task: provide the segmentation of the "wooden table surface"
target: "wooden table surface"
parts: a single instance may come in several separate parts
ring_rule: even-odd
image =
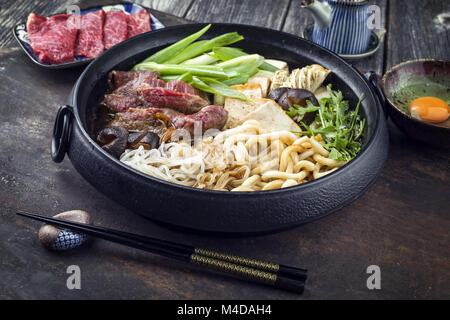
[[[389,120],[390,142],[389,158],[379,178],[362,197],[333,215],[282,233],[255,237],[225,238],[186,233],[169,229],[144,219],[106,198],[80,177],[67,158],[61,165],[50,160],[50,141],[54,117],[82,70],[78,69],[54,71],[43,70],[31,63],[13,40],[11,29],[16,22],[25,21],[29,12],[46,15],[63,10],[69,4],[64,1],[38,2],[3,0],[0,6],[0,298],[41,299],[141,298],[146,299],[415,299],[450,299],[450,216],[450,151],[426,146],[408,139]],[[37,234],[40,224],[14,216],[17,208],[50,215],[73,209],[82,209],[91,213],[95,223],[105,226],[277,262],[304,267],[310,270],[305,292],[302,296],[236,280],[216,274],[205,274],[184,264],[99,240],[77,251],[60,254],[45,250],[38,241]],[[443,19],[440,24],[438,14],[450,13],[450,1],[377,0],[373,2],[380,7],[382,25],[387,31],[382,47],[372,57],[352,63],[361,71],[374,70],[380,75],[391,66],[404,60],[430,57],[450,60],[450,21]],[[296,0],[187,0],[136,1],[137,3],[187,19],[203,22],[232,22],[259,25],[298,34],[312,19]],[[81,290],[68,290],[66,286],[68,265],[78,265],[81,270]],[[368,290],[366,267],[377,264],[381,270],[381,290]],[[186,20],[154,12],[167,25],[181,23]]]

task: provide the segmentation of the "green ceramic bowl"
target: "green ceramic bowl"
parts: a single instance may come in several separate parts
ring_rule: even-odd
[[[450,119],[441,123],[429,123],[413,118],[408,111],[408,106],[411,101],[419,97],[430,96],[442,99],[450,104],[450,61],[446,61],[429,59],[421,59],[403,62],[393,67],[385,73],[382,79],[382,87],[388,103],[387,109],[390,116],[395,124],[404,132],[412,138],[426,143],[446,147],[450,146]]]

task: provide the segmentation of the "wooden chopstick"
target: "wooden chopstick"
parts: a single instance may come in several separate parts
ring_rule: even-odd
[[[303,269],[281,265],[263,261],[241,257],[210,250],[198,248],[191,246],[144,236],[107,228],[96,226],[83,224],[65,220],[48,217],[23,211],[17,211],[18,215],[84,233],[99,238],[150,252],[178,260],[202,266],[203,267],[216,270],[250,280],[271,285],[283,289],[285,289],[299,293],[303,292],[304,287],[304,283],[307,277],[307,271]]]

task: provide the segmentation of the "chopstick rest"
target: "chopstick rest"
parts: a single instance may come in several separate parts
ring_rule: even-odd
[[[40,242],[48,249],[56,251],[65,251],[74,249],[84,244],[88,239],[87,235],[83,233],[73,231],[67,228],[62,229],[49,224],[45,224],[40,229],[38,234]],[[72,210],[56,214],[53,218],[86,224],[91,224],[91,217],[87,212],[80,210]]]

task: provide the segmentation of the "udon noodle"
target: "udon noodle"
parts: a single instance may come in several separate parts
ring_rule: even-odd
[[[248,120],[238,127],[220,132],[216,135],[201,139],[200,143],[196,143],[174,142],[164,143],[157,149],[147,150],[142,147],[134,150],[127,150],[122,154],[120,161],[142,172],[167,181],[197,188],[227,191],[255,191],[289,187],[304,183],[321,177],[334,171],[346,163],[328,158],[329,152],[320,143],[320,137],[315,138],[304,136],[287,131],[270,132],[262,128],[257,120]]]

